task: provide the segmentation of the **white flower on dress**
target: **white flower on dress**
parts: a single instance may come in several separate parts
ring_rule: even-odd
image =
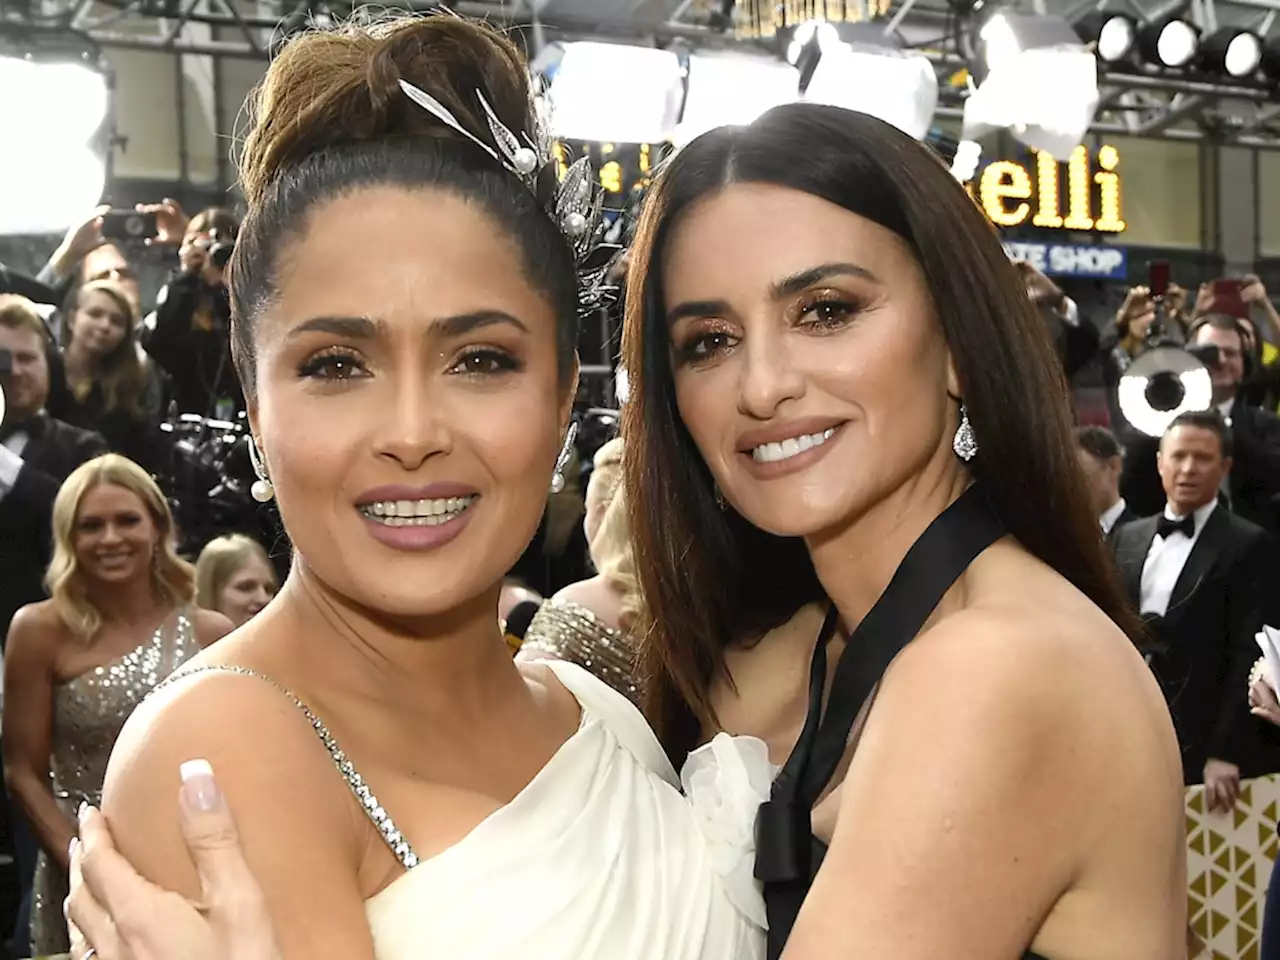
[[[754,737],[730,735],[722,732],[690,754],[681,771],[682,788],[691,805],[696,823],[706,842],[713,869],[723,880],[728,897],[738,910],[760,928],[768,929],[761,886],[754,876],[756,816],[759,806],[769,798],[771,785],[780,768],[769,762],[766,743]]]

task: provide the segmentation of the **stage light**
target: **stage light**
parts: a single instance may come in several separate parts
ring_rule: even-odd
[[[1187,21],[1175,17],[1143,25],[1138,32],[1137,47],[1143,59],[1152,64],[1175,69],[1187,66],[1196,56],[1199,46],[1199,30]]]
[[[1087,44],[1092,44],[1099,59],[1105,62],[1112,63],[1126,59],[1132,51],[1136,42],[1137,26],[1133,18],[1123,14],[1109,13],[1099,11],[1085,17],[1076,23],[1076,30],[1082,40]]]
[[[553,134],[558,138],[611,142],[662,142],[673,136],[683,94],[683,81],[679,59],[673,51],[610,43],[572,42],[557,46],[556,57],[541,56],[534,66],[542,66],[550,85],[547,93]]]
[[[91,146],[102,130],[109,109],[109,82],[95,57],[73,47],[84,42],[73,37],[58,38],[63,45],[24,52],[7,45],[0,57],[0,128],[5,133],[6,148],[0,151],[0,235],[60,233],[100,201],[105,183],[105,163],[101,151]]]
[[[918,140],[923,139],[929,131],[938,100],[938,82],[932,63],[925,57],[913,52],[898,50],[886,45],[859,44],[842,44],[823,53],[803,94],[804,101],[834,105],[874,116],[894,126]]]
[[[1066,162],[1091,125],[1099,101],[1097,57],[1083,46],[1076,31],[1061,17],[1026,15],[999,9],[982,22],[977,32],[976,59],[970,66],[978,85],[964,103],[963,139],[977,141],[998,129],[1007,129],[1021,142]]]
[[[798,73],[795,68],[772,58],[727,53],[691,55],[689,62],[688,89],[680,121],[675,131],[674,142],[680,146],[717,126],[749,124],[772,107],[795,101],[798,93]]]
[[[1264,42],[1261,56],[1260,65],[1263,76],[1272,81],[1280,83],[1280,35]]]
[[[1263,55],[1263,46],[1259,35],[1248,31],[1224,26],[1205,39],[1200,49],[1202,63],[1208,70],[1238,79],[1248,77],[1259,69]]]

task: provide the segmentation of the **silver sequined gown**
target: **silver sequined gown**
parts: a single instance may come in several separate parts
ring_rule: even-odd
[[[54,687],[51,769],[53,790],[63,811],[73,818],[83,800],[98,805],[110,753],[124,724],[137,705],[167,676],[199,651],[190,612],[181,611],[156,630],[152,637],[127,654]],[[33,957],[39,957],[67,952],[70,944],[61,906],[68,893],[68,879],[61,869],[42,850],[37,861],[31,919]]]
[[[554,658],[575,663],[605,682],[634,702],[638,702],[640,693],[636,678],[634,642],[626,633],[605,623],[591,610],[573,601],[553,597],[543,602],[530,622],[521,649],[542,652]]]

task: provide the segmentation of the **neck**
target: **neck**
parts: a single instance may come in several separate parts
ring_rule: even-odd
[[[1180,504],[1170,500],[1167,505],[1167,509],[1176,516],[1180,518],[1185,518],[1191,516],[1214,500],[1210,499],[1194,504]]]
[[[1118,505],[1119,505],[1122,499],[1119,494],[1116,494],[1102,511],[1100,512],[1099,516],[1104,516]]]
[[[298,556],[277,599],[257,620],[279,641],[271,658],[288,662],[288,671],[296,674],[301,664],[310,683],[394,707],[399,712],[457,723],[478,714],[493,714],[496,705],[512,703],[529,694],[501,632],[497,612],[501,582],[456,608],[431,617],[394,618],[337,595],[313,573],[302,558]]]
[[[66,349],[64,356],[64,365],[68,379],[85,379],[91,375],[96,365],[94,357],[74,340]]]
[[[162,605],[158,600],[149,575],[125,583],[91,584],[87,590],[88,598],[103,618],[104,623],[120,623],[131,624],[153,619]]]
[[[838,529],[808,539],[807,543],[817,575],[827,594],[836,605],[846,629],[852,630],[875,605],[908,551],[936,518],[963,493],[970,481],[968,474],[947,450],[945,461],[936,456],[921,474],[909,481]]]
[[[1223,404],[1234,400],[1237,392],[1236,387],[1233,385],[1229,387],[1215,387],[1213,391],[1213,402],[1215,406],[1219,406]]]

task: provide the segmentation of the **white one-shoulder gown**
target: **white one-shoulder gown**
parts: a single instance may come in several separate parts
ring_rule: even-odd
[[[514,800],[492,813],[455,845],[421,862],[321,720],[298,698],[266,677],[244,668],[214,665],[180,673],[228,672],[271,681],[305,713],[364,810],[407,871],[365,904],[378,960],[757,960],[764,956],[765,914],[760,890],[753,878],[755,814],[775,775],[762,741],[722,734],[690,756],[679,780],[657,739],[636,707],[613,688],[573,663],[543,661],[581,704],[581,725]]]
[[[762,749],[739,754],[739,744],[724,736],[692,758],[685,775],[694,802],[686,798],[656,737],[635,707],[608,685],[571,663],[544,661],[581,704],[581,726],[525,789],[450,849],[413,867],[365,905],[379,960],[418,960],[429,957],[457,960],[756,960],[764,955],[763,906],[751,875],[754,809],[767,794],[772,773]],[[733,784],[733,799],[723,797],[726,779]]]

